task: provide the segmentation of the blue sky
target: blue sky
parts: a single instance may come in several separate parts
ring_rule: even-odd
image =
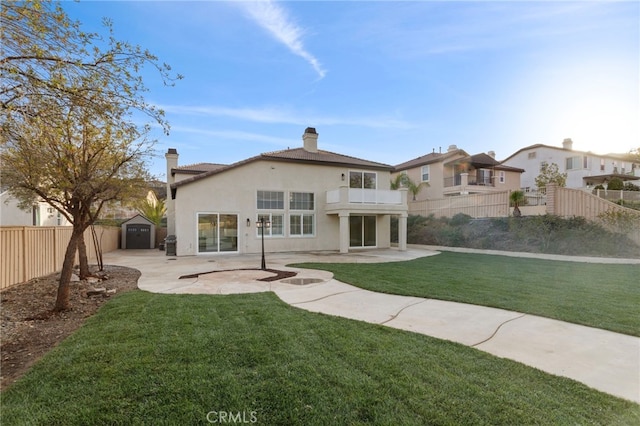
[[[164,152],[170,147],[178,149],[181,165],[202,162],[232,163],[260,153],[301,146],[301,136],[307,125],[318,128],[319,148],[394,165],[454,144],[471,154],[493,150],[500,161],[524,146],[540,143],[559,146],[564,138],[572,137],[575,149],[599,153],[626,152],[640,145],[640,3],[636,1],[609,2],[433,1],[266,1],[252,2],[192,1],[63,2],[71,18],[81,21],[85,30],[99,30],[102,17],[112,18],[117,38],[145,47],[185,77],[172,88],[163,87],[157,75],[145,69],[146,100],[163,108],[172,128],[169,136],[156,132],[158,156],[150,171],[164,179]]]

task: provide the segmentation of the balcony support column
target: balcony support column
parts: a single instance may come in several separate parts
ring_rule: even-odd
[[[398,244],[399,250],[403,251],[407,251],[407,217],[409,216],[405,213],[400,215],[398,222]]]
[[[345,254],[349,252],[349,246],[350,238],[349,231],[350,233],[349,222],[349,212],[339,212],[339,233],[340,249],[340,253]]]
[[[469,174],[467,173],[461,173],[461,191],[460,193],[464,195],[468,194],[467,188],[468,184],[468,180]]]

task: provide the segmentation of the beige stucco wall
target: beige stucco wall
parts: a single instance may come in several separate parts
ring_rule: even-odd
[[[412,194],[408,194],[409,201],[421,201],[442,198],[445,194],[444,180],[448,178],[454,178],[454,169],[450,167],[445,168],[443,162],[439,162],[430,164],[430,178],[427,186],[423,186],[414,200]],[[521,189],[520,182],[520,172],[505,171],[505,183],[499,183],[499,175],[500,171],[496,169],[494,176],[494,187],[478,187],[470,186],[466,188],[471,192],[475,189],[482,189],[478,192],[517,190]],[[421,166],[404,171],[413,182],[417,183],[421,183],[421,176],[422,166]],[[465,156],[461,155],[448,158],[447,162],[454,161]],[[468,173],[473,174],[477,171],[473,170]],[[394,172],[393,178],[399,174]]]
[[[521,173],[512,171],[505,171],[505,183],[500,183],[498,178],[500,171],[496,171],[495,186],[496,190],[502,191],[507,190],[511,191],[520,190],[521,186],[520,185],[520,179]]]
[[[177,188],[175,204],[175,216],[178,256],[198,254],[197,227],[197,213],[238,214],[238,252],[243,253],[259,253],[261,249],[261,239],[255,224],[258,214],[269,211],[257,209],[257,190],[285,191],[285,209],[271,212],[285,214],[285,237],[265,237],[265,251],[272,252],[326,250],[338,250],[340,246],[338,214],[325,214],[326,200],[326,191],[338,189],[342,182],[342,173],[348,182],[349,171],[362,169],[328,165],[301,164],[288,162],[260,160],[239,166]],[[288,196],[289,192],[313,192],[315,201],[315,235],[311,237],[289,236],[289,213]],[[390,247],[390,217],[386,216],[378,216],[377,225],[377,248]],[[377,171],[378,189],[389,189],[390,173],[386,171]],[[250,226],[245,225],[250,218]]]
[[[0,195],[0,226],[30,226],[34,225],[33,210],[24,211],[18,207],[18,201],[14,198],[6,191]],[[44,202],[38,202],[36,205],[36,221],[35,226],[71,226],[68,220],[50,205]]]
[[[415,201],[423,201],[429,199],[439,198],[443,197],[444,189],[444,178],[453,177],[453,171],[449,168],[449,175],[445,175],[444,163],[441,161],[429,164],[429,178],[428,185],[423,186],[417,195]],[[403,171],[411,180],[417,184],[422,182],[422,165],[414,168]],[[463,154],[459,154],[451,157],[447,157],[446,161],[450,162],[466,156]],[[413,194],[408,194],[409,201],[413,201]],[[400,173],[393,173],[393,179],[394,177]]]
[[[0,226],[29,226],[33,225],[33,212],[21,210],[18,206],[18,201],[13,198],[8,191],[0,194]]]

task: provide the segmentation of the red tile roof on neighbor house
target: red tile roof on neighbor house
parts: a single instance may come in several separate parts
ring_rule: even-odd
[[[437,153],[435,152],[427,154],[397,165],[393,168],[396,172],[410,169],[430,164],[444,161],[456,155],[460,155],[469,156],[464,150],[460,149],[456,149],[451,151],[443,153]]]
[[[471,166],[476,169],[483,168],[489,168],[497,170],[510,171],[518,172],[522,173],[526,170],[519,168],[503,165],[499,162],[489,155],[485,153],[480,153],[474,155],[456,159],[444,164],[448,166],[451,165],[457,165],[466,164]]]
[[[204,171],[197,171],[198,167],[203,168],[202,164],[207,164],[211,165],[211,163],[201,163],[197,165],[189,166],[184,167],[192,167],[194,171],[186,172],[196,174],[191,177],[172,184],[171,187],[175,188],[220,173],[257,161],[278,161],[316,165],[333,165],[391,171],[393,170],[393,166],[386,164],[370,161],[327,151],[319,150],[315,152],[308,151],[303,148],[297,148],[265,153],[228,165],[215,165],[221,167],[212,167],[208,170]],[[182,169],[181,167],[173,170]]]
[[[178,173],[187,174],[198,174],[210,171],[217,170],[228,166],[224,164],[208,163],[199,163],[177,167],[172,169],[172,174]]]

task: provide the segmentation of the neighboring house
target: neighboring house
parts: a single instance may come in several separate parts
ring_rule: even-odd
[[[458,149],[456,145],[451,145],[445,153],[431,153],[395,166],[393,178],[400,173],[405,174],[416,184],[425,183],[417,195],[415,201],[420,201],[428,199],[436,199],[448,196],[495,192],[499,191],[516,190],[520,188],[520,176],[525,170],[507,166],[495,160],[495,154],[491,151],[487,154],[482,153],[470,156],[464,150]]]
[[[337,250],[343,253],[353,249],[390,247],[390,216],[399,216],[398,237],[400,249],[406,249],[406,229],[407,213],[406,190],[397,191],[389,190],[392,166],[317,149],[318,135],[314,128],[306,128],[303,137],[303,147],[261,154],[230,165],[203,163],[182,167],[178,167],[178,152],[170,148],[166,154],[168,190],[170,195],[167,199],[168,234],[177,236],[176,251],[178,256],[220,253],[259,253],[261,249],[261,232],[264,231],[266,252]],[[269,221],[270,226],[261,229],[256,224],[261,220]]]
[[[145,191],[142,191],[139,199],[134,198],[123,201],[112,201],[104,204],[100,213],[100,219],[103,220],[124,221],[138,214],[137,203],[144,201]],[[147,183],[148,190],[153,191],[158,199],[165,199],[167,186],[165,182],[154,180]]]
[[[28,210],[22,210],[19,206],[18,201],[10,195],[9,191],[0,192],[0,226],[69,226],[71,225],[63,215],[50,205],[44,202],[39,202]]]
[[[604,185],[616,176],[624,181],[631,181],[640,179],[640,163],[629,154],[613,154],[601,155],[588,152],[573,150],[573,140],[565,139],[562,147],[558,147],[540,144],[533,145],[520,149],[501,163],[506,165],[524,169],[521,179],[521,187],[527,192],[536,190],[535,178],[539,175],[543,164],[557,164],[560,173],[567,173],[566,187],[590,189],[599,184]]]

